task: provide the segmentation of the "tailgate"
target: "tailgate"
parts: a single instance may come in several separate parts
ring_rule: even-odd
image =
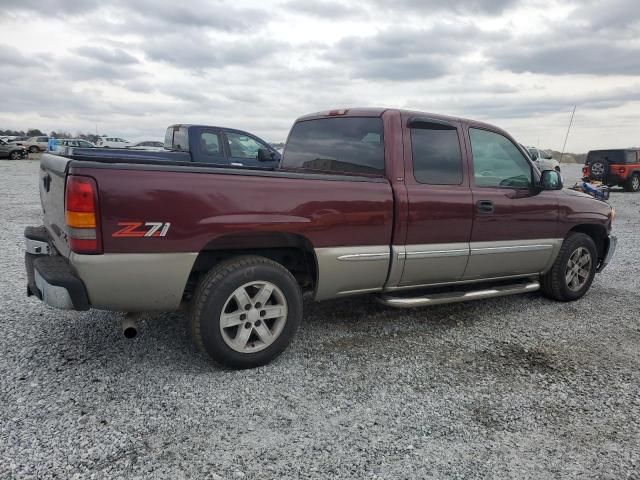
[[[68,257],[70,252],[66,236],[65,213],[65,190],[66,174],[68,165],[71,160],[62,156],[47,154],[43,154],[41,158],[39,177],[39,188],[41,203],[44,215],[44,224],[53,242],[55,247],[61,255]]]

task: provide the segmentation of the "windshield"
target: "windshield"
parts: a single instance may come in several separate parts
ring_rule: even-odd
[[[625,150],[598,150],[596,151],[590,151],[587,156],[586,163],[589,164],[593,163],[597,161],[606,161],[611,164],[625,164]]]

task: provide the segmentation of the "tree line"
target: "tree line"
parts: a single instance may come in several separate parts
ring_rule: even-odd
[[[47,134],[39,129],[17,130],[0,130],[0,136],[14,136],[23,137],[46,136],[62,139],[67,138],[80,138],[95,143],[100,137],[99,135],[88,133],[79,133],[73,136],[71,132],[61,131],[52,131]]]

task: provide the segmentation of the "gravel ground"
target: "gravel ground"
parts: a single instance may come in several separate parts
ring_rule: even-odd
[[[0,478],[390,478],[640,478],[640,305],[638,276],[640,195],[615,193],[611,196],[618,213],[615,229],[621,242],[614,263],[598,276],[589,294],[579,302],[562,305],[533,294],[407,311],[384,308],[367,297],[306,305],[306,321],[295,343],[273,364],[250,371],[227,371],[214,366],[190,344],[183,314],[159,314],[145,317],[136,340],[124,340],[119,329],[120,314],[96,311],[82,313],[57,311],[25,296],[22,231],[25,226],[39,224],[40,209],[36,183],[37,161],[0,162],[0,264],[1,268],[0,325]],[[568,177],[578,177],[579,168],[566,166]]]

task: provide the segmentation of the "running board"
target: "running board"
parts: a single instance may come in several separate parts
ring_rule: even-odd
[[[377,301],[389,307],[402,308],[406,308],[455,303],[524,293],[536,291],[540,289],[540,283],[537,281],[528,281],[492,287],[487,287],[477,290],[455,291],[450,292],[429,294],[417,297],[401,297],[384,294],[376,296]]]

